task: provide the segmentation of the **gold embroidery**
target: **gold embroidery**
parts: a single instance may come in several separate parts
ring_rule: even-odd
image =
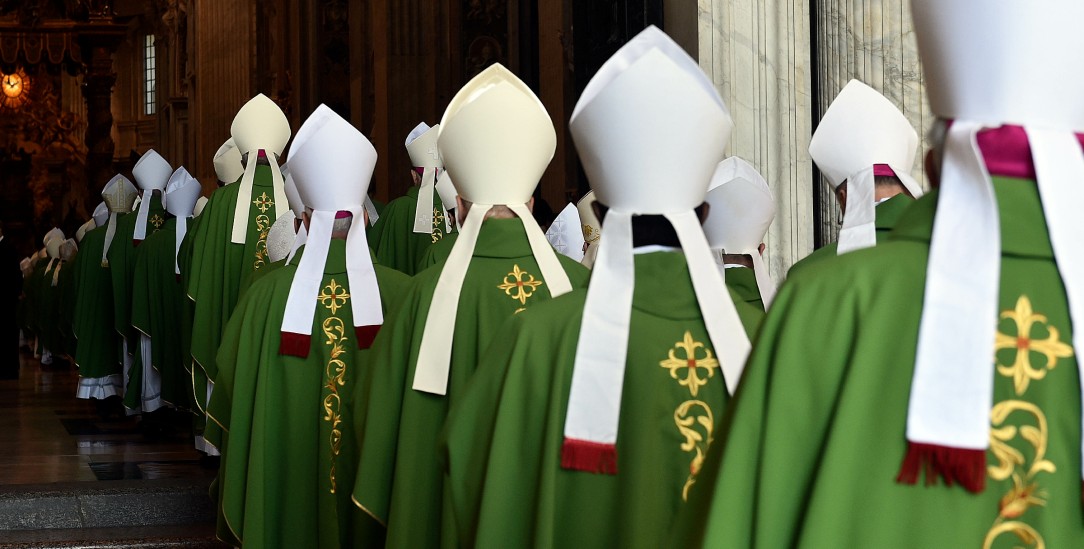
[[[581,227],[584,239],[587,243],[591,243],[599,240],[601,235],[600,232],[591,226],[583,223]]]
[[[1046,547],[1041,535],[1031,526],[1016,520],[1032,508],[1045,507],[1048,494],[1038,483],[1039,473],[1056,473],[1056,464],[1046,459],[1049,436],[1047,417],[1036,404],[1021,400],[1007,400],[997,403],[991,410],[990,450],[999,463],[987,467],[988,476],[997,482],[1012,478],[1012,486],[999,502],[998,515],[984,540],[984,549],[990,548],[998,538],[1005,534],[1013,534],[1021,542],[1028,546],[1041,549]],[[1068,358],[1074,354],[1071,346],[1059,341],[1059,330],[1047,324],[1047,317],[1033,312],[1031,303],[1027,296],[1020,296],[1013,311],[1003,311],[1000,318],[1014,320],[1017,330],[1016,336],[1012,336],[998,332],[996,337],[995,352],[1008,349],[1017,349],[1011,367],[997,362],[997,373],[1012,380],[1016,397],[1022,397],[1032,381],[1041,381],[1055,368],[1059,358]],[[1035,425],[1003,425],[1014,412],[1022,412],[1035,418]],[[1008,443],[1018,436],[1034,449],[1030,467],[1024,453]],[[1032,327],[1036,324],[1045,325],[1048,334],[1046,339],[1032,339]],[[1042,354],[1046,359],[1045,366],[1032,368],[1031,357],[1032,352]]]
[[[543,285],[543,281],[534,279],[536,278],[527,272],[520,269],[517,263],[515,264],[512,272],[508,273],[504,278],[503,283],[497,286],[513,299],[518,301],[524,306],[528,298],[532,297],[539,286]]]
[[[438,208],[434,208],[433,213],[432,242],[435,243],[443,238],[444,236],[442,229],[445,219],[442,209]]]
[[[272,225],[270,218],[264,214],[260,214],[256,216],[256,227],[259,232],[258,238],[256,244],[255,261],[253,266],[254,270],[258,270],[264,266],[268,258],[266,240],[270,229]]]
[[[329,391],[323,401],[324,416],[323,420],[331,423],[330,447],[331,451],[330,476],[330,493],[336,493],[337,486],[336,477],[337,457],[341,451],[342,437],[341,425],[342,420],[339,388],[345,385],[346,363],[340,358],[346,351],[347,331],[342,319],[332,316],[323,321],[322,329],[327,339],[325,344],[330,346],[330,359],[325,370],[325,375],[328,381],[325,386]],[[329,285],[325,287],[325,292],[330,289],[329,294],[322,292],[318,299],[334,315],[338,308],[344,306],[350,296],[345,291],[341,293],[336,292],[341,288],[333,278]]]
[[[274,205],[274,201],[270,198],[266,192],[262,192],[262,194],[253,201],[253,204],[259,209],[261,213],[265,213]]]
[[[318,300],[322,303],[324,307],[330,310],[332,315],[337,314],[337,310],[345,305],[348,300],[351,296],[345,290],[342,286],[338,285],[336,281],[332,279],[329,284],[325,287],[319,295]]]
[[[1059,330],[1048,325],[1046,316],[1033,313],[1030,301],[1026,296],[1021,296],[1016,303],[1015,310],[1002,312],[1001,318],[1015,321],[1017,329],[1016,335],[1012,336],[998,332],[996,336],[995,351],[1006,349],[1016,349],[1016,358],[1011,366],[998,365],[998,373],[1013,378],[1016,393],[1021,396],[1027,389],[1031,381],[1044,379],[1048,370],[1054,369],[1058,358],[1067,358],[1073,355],[1072,347],[1059,340]],[[1032,327],[1037,324],[1046,326],[1049,336],[1045,339],[1031,338]],[[1038,368],[1032,368],[1031,357],[1032,352],[1043,354],[1047,360],[1045,366]]]
[[[689,490],[695,482],[703,463],[707,451],[713,441],[714,416],[710,408],[705,402],[697,400],[690,400],[681,404],[674,412],[674,420],[680,432],[687,439],[680,446],[684,452],[696,452],[690,465],[690,472],[682,491],[682,499],[687,500]],[[696,426],[702,427],[704,434],[696,430]],[[702,410],[702,414],[695,414],[695,410]]]
[[[680,385],[688,387],[692,396],[696,396],[700,387],[706,385],[708,379],[713,377],[715,369],[719,367],[719,363],[713,356],[712,352],[701,343],[694,340],[690,332],[686,330],[683,341],[675,343],[675,348],[670,349],[668,359],[661,361],[659,365],[670,370],[671,378],[679,380]],[[685,356],[680,358],[675,355],[675,349],[683,349]],[[696,348],[703,348],[704,356],[698,358],[696,354]],[[704,369],[707,375],[703,379],[699,375],[698,370]],[[679,373],[682,369],[687,373],[684,379],[679,379]]]
[[[161,228],[165,221],[160,215],[156,213],[156,214],[152,215],[149,220],[148,220],[150,224],[154,226],[156,230]]]

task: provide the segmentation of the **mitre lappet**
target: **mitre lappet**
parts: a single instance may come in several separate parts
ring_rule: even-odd
[[[486,214],[495,206],[505,205],[520,218],[534,257],[552,297],[571,291],[571,282],[528,207],[534,191],[556,148],[556,134],[549,115],[540,101],[526,85],[501,64],[494,64],[473,78],[452,99],[439,125],[438,152],[448,170],[454,174],[454,185],[460,198],[471,203],[460,233],[441,272],[427,316],[412,386],[414,390],[442,395],[447,391],[453,333],[463,284]]]
[[[438,176],[435,188],[444,209],[446,224],[446,230],[450,232],[453,223],[458,230],[459,225],[458,220],[452,218],[448,213],[457,207],[456,200],[458,193],[448,172],[444,169]]]
[[[579,215],[581,226],[582,236],[586,246],[581,263],[588,268],[592,268],[597,257],[599,244],[601,237],[601,224],[594,211],[593,206],[596,200],[594,191],[590,191],[577,202],[577,210]]]
[[[633,38],[602,66],[583,91],[570,119],[570,132],[598,202],[608,208],[602,221],[603,233],[586,297],[571,382],[562,449],[562,466],[569,469],[615,472],[617,436],[627,355],[634,285],[633,216],[663,215],[674,228],[685,256],[703,321],[718,356],[726,388],[732,394],[738,382],[751,345],[717,267],[695,210],[704,202],[713,171],[722,158],[733,125],[728,109],[695,60],[659,29],[652,25]]]

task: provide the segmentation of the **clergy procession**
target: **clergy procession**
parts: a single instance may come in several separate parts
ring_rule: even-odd
[[[191,417],[194,448],[220,460],[212,492],[220,541],[250,548],[425,547],[1084,547],[1081,387],[1074,320],[1084,321],[1084,224],[1084,70],[1059,61],[1083,46],[1084,4],[1074,0],[974,3],[961,0],[910,0],[930,108],[937,118],[926,149],[898,105],[857,79],[844,87],[814,130],[807,153],[839,200],[839,238],[781,273],[770,273],[765,242],[777,210],[770,175],[726,151],[736,120],[698,63],[661,30],[649,25],[596,72],[577,101],[567,127],[591,189],[548,219],[538,215],[537,187],[559,144],[552,117],[531,88],[498,62],[481,71],[451,98],[440,121],[422,121],[404,137],[410,166],[391,166],[391,175],[414,181],[407,194],[383,204],[369,197],[378,151],[368,137],[325,104],[294,128],[275,101],[258,94],[241,107],[213,160],[219,188],[204,199],[199,180],[152,149],[103,185],[100,206],[72,238],[53,228],[21,266],[23,292],[17,311],[22,336],[43,364],[69,359],[79,370],[78,399],[93,399],[102,412],[153,417],[163,409]]]

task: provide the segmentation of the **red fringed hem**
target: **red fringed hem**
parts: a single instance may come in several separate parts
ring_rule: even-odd
[[[972,450],[929,444],[909,442],[907,453],[896,481],[905,484],[916,484],[920,473],[924,474],[927,485],[934,484],[940,476],[948,486],[959,484],[971,493],[981,493],[984,488],[986,472],[986,452],[982,450]]]
[[[368,326],[354,326],[358,349],[363,350],[369,349],[372,345],[382,325],[370,325]]]
[[[615,445],[599,443],[577,439],[565,438],[562,446],[561,457],[561,468],[600,474],[617,475],[617,458]]]
[[[279,354],[284,355],[295,356],[301,358],[307,358],[310,346],[311,336],[307,335],[289,332],[280,332],[280,341]]]

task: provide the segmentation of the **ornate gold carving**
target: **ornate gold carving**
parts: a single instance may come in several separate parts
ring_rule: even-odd
[[[274,201],[273,201],[264,190],[261,195],[254,200],[253,203],[259,210],[261,213],[265,213],[274,205]]]
[[[543,285],[543,281],[534,279],[536,278],[529,273],[520,269],[517,263],[515,264],[512,272],[508,273],[504,278],[502,284],[498,285],[498,289],[503,290],[508,296],[524,305],[529,298],[532,297],[539,286]]]
[[[326,386],[329,392],[323,399],[324,421],[331,423],[330,447],[331,451],[330,476],[330,493],[336,493],[337,487],[336,475],[337,459],[341,449],[342,439],[341,423],[342,424],[340,387],[344,386],[347,366],[341,357],[346,352],[347,332],[344,322],[338,317],[332,316],[325,319],[321,326],[326,338],[325,345],[330,346],[330,359],[325,369]],[[345,306],[350,295],[344,291],[339,294],[340,287],[333,278],[318,298],[322,305],[334,315],[338,308]]]
[[[165,221],[163,217],[156,213],[149,218],[148,221],[151,225],[153,225],[156,230],[161,228]]]
[[[1001,314],[1001,318],[1016,321],[1016,335],[1010,336],[999,331],[996,336],[995,352],[1005,349],[1016,349],[1015,359],[1012,366],[998,365],[997,369],[1000,374],[1013,377],[1016,394],[1022,395],[1027,389],[1031,381],[1044,379],[1048,370],[1055,368],[1058,358],[1067,358],[1073,356],[1073,348],[1059,340],[1059,331],[1054,327],[1048,325],[1046,316],[1033,313],[1030,301],[1026,296],[1020,296],[1013,311],[1006,311]],[[1046,326],[1048,335],[1046,339],[1032,338],[1032,330],[1035,325]],[[1046,358],[1045,365],[1038,368],[1032,367],[1031,353],[1039,353]]]
[[[333,279],[326,285],[319,295],[318,299],[324,307],[330,310],[332,315],[337,314],[337,310],[345,305],[351,296],[346,290]]]
[[[700,387],[706,385],[708,379],[714,377],[714,372],[719,366],[719,362],[713,357],[713,353],[701,343],[694,340],[690,332],[686,330],[683,341],[675,343],[674,348],[670,349],[668,358],[658,363],[661,367],[669,369],[672,378],[678,380],[679,384],[688,388],[692,396],[696,397]],[[674,352],[679,349],[684,350],[684,356],[679,358]],[[696,353],[697,348],[703,348],[704,356],[698,357]],[[706,373],[706,377],[701,378],[699,372],[702,368]],[[686,372],[684,379],[679,378],[679,372]]]
[[[682,499],[687,501],[688,491],[695,482],[703,464],[708,449],[713,441],[714,416],[710,408],[705,402],[697,400],[690,400],[681,404],[674,412],[674,420],[680,432],[687,439],[680,446],[684,452],[694,452],[694,456],[690,464],[690,472],[682,491]],[[699,426],[703,430],[703,434],[695,428]],[[696,413],[699,409],[700,413]]]

